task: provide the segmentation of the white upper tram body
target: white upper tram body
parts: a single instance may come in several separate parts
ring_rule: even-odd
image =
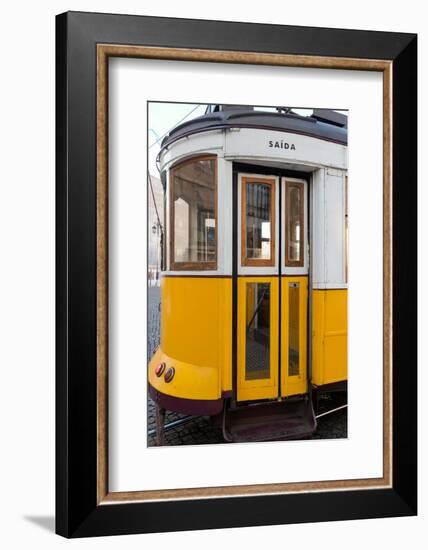
[[[218,245],[217,269],[211,273],[218,275],[232,275],[232,196],[233,162],[251,165],[251,173],[240,173],[240,177],[257,174],[257,166],[282,170],[310,173],[310,192],[305,194],[305,201],[310,200],[311,217],[308,236],[311,246],[311,288],[316,289],[347,288],[347,253],[346,249],[347,187],[348,159],[346,144],[311,135],[261,127],[234,127],[232,122],[228,128],[209,129],[179,136],[162,148],[159,157],[161,172],[166,174],[168,188],[169,169],[181,161],[196,156],[209,154],[217,157]],[[309,251],[305,250],[304,267],[289,267],[287,271],[290,275],[303,275],[309,272]],[[165,274],[171,274],[169,262],[170,254],[168,240],[166,254],[167,261]],[[278,261],[274,267],[264,268],[264,273],[278,274]],[[238,266],[238,274],[246,274],[247,266]],[[305,220],[307,223],[308,209],[305,204]],[[169,219],[166,219],[166,229],[169,234]],[[166,193],[167,211],[170,193]],[[180,270],[181,275],[185,275],[186,271]],[[196,275],[193,270],[187,274]]]

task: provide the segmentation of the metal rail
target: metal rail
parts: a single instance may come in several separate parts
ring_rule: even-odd
[[[323,417],[338,411],[348,407],[348,405],[346,404],[341,406],[330,410],[317,415],[316,414],[316,419]]]
[[[169,431],[174,428],[177,427],[184,425],[195,419],[199,418],[199,416],[187,416],[182,418],[164,425],[164,429],[163,427],[164,432]],[[156,434],[156,428],[149,430],[148,431],[148,436],[155,436]]]

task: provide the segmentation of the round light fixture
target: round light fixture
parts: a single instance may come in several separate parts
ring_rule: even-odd
[[[158,364],[155,369],[155,373],[157,377],[161,377],[164,372],[166,367],[166,365],[163,361],[162,363]]]
[[[175,373],[175,371],[174,367],[169,367],[166,372],[164,376],[164,379],[166,383],[167,383],[171,382],[174,377]]]

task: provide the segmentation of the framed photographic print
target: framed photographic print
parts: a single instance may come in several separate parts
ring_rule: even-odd
[[[70,12],[57,16],[57,234],[56,513],[58,534],[73,537],[414,515],[417,509],[416,436],[416,73],[417,37],[409,34]]]

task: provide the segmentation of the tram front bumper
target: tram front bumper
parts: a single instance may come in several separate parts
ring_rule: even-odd
[[[169,357],[159,347],[148,365],[148,387],[151,398],[162,408],[184,414],[203,415],[212,416],[221,413],[223,406],[223,398],[221,393],[218,369],[178,361]],[[169,383],[165,377],[171,367],[175,372]],[[160,376],[156,374],[157,367],[162,363],[166,364],[164,369],[157,369],[161,372]]]

